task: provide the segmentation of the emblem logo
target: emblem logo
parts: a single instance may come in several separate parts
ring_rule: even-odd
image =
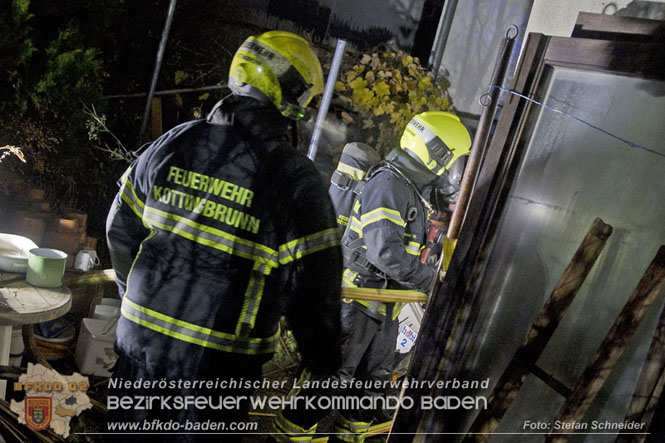
[[[50,424],[52,416],[52,398],[48,397],[25,397],[25,418],[27,426],[32,429],[38,431],[46,429]]]

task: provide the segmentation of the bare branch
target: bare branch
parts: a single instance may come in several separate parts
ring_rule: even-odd
[[[106,124],[106,117],[103,115],[99,116],[93,104],[89,107],[84,104],[84,112],[90,119],[87,124],[88,129],[88,133],[90,140],[97,140],[101,145],[95,148],[108,154],[112,160],[122,160],[129,163],[134,159],[131,153],[117,136],[110,130]],[[111,147],[104,141],[100,137],[101,134],[108,134],[112,139],[115,146]]]

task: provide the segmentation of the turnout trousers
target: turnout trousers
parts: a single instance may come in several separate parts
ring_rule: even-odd
[[[342,341],[343,365],[333,377],[342,385],[352,386],[347,389],[331,389],[327,390],[302,388],[298,386],[291,390],[289,396],[315,397],[320,396],[342,396],[351,405],[351,398],[368,399],[382,396],[392,376],[395,346],[398,329],[398,319],[392,319],[392,312],[387,312],[382,322],[367,315],[352,303],[345,303],[342,308],[343,343]],[[312,437],[316,433],[317,423],[330,411],[326,409],[303,409],[304,402],[292,402],[296,407],[288,406],[278,414],[271,431],[273,439],[280,442],[306,441],[302,438]],[[378,417],[384,418],[381,410],[352,407],[345,407],[334,412],[334,432],[329,441],[362,443],[372,422]],[[303,370],[300,377],[301,382],[313,379],[309,371]]]

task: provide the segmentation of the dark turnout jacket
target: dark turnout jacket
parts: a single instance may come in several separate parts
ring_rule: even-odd
[[[263,362],[269,359],[276,348],[280,315],[285,312],[306,364],[317,374],[333,373],[339,362],[339,323],[342,258],[339,246],[340,236],[326,188],[310,160],[283,141],[288,123],[275,109],[248,98],[231,97],[214,110],[209,118],[179,125],[149,145],[121,178],[121,187],[107,219],[107,238],[122,300],[122,316],[118,323],[116,348],[119,354],[143,365],[148,374],[168,377],[213,375],[221,353],[229,353]]]
[[[435,276],[435,269],[420,262],[420,252],[426,242],[428,213],[421,198],[424,194],[429,195],[431,184],[436,178],[427,171],[421,170],[410,157],[400,151],[392,151],[387,158],[387,162],[391,167],[382,167],[369,178],[361,194],[356,198],[342,242],[346,250],[344,278],[344,286],[385,287],[403,289],[414,289],[427,293]],[[399,313],[400,304],[364,301],[355,301],[356,305],[365,313],[378,320],[389,314],[394,320]],[[411,183],[407,183],[405,176]]]

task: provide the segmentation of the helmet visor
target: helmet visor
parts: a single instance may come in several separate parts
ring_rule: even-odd
[[[299,72],[292,66],[278,78],[282,91],[282,97],[288,101],[297,103],[300,106],[305,107],[309,100],[309,91],[313,85],[307,84]]]

